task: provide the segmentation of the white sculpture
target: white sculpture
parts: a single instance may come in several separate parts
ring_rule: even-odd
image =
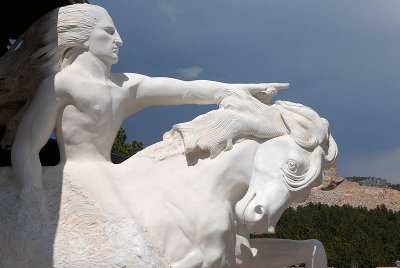
[[[153,78],[133,73],[115,74],[110,72],[110,67],[118,61],[118,49],[122,41],[110,17],[102,7],[86,4],[65,6],[49,13],[31,27],[28,33],[38,32],[36,47],[24,41],[20,48],[7,54],[2,60],[3,64],[21,60],[29,50],[35,51],[30,60],[41,66],[38,77],[43,79],[28,109],[19,125],[12,149],[14,180],[6,169],[2,170],[0,197],[4,205],[0,211],[0,241],[8,241],[0,244],[0,267],[108,267],[112,266],[139,267],[274,267],[303,262],[314,267],[326,267],[326,259],[323,247],[318,241],[249,240],[250,232],[273,232],[281,214],[291,203],[301,201],[308,197],[310,189],[322,182],[321,172],[335,161],[338,149],[329,131],[328,122],[308,107],[288,102],[269,103],[277,90],[289,86],[281,83],[247,84],[228,84],[211,81],[182,81],[170,78]],[[126,117],[150,105],[207,104],[217,102],[220,107],[187,123],[179,124],[166,134],[163,141],[148,148],[121,164],[115,165],[110,162],[110,150],[117,131]],[[61,162],[59,166],[42,170],[37,154],[55,128],[61,153]]]

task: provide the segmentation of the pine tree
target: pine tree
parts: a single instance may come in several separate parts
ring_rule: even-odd
[[[126,157],[129,157],[135,154],[139,151],[143,149],[143,145],[142,141],[134,140],[130,143],[126,143],[127,137],[125,130],[121,127],[118,132],[112,147],[112,152]]]

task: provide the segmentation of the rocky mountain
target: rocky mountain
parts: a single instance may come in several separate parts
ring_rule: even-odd
[[[353,179],[353,177],[349,177],[351,178],[346,178],[348,179],[351,181],[352,181],[356,182],[362,186],[372,187],[385,188],[390,188],[390,184],[384,179],[372,177],[366,178],[364,178],[358,181]]]
[[[378,180],[373,180],[377,178],[367,178],[368,180],[360,184],[361,179],[357,182],[342,177],[337,174],[336,167],[332,167],[331,169],[325,172],[325,178],[321,186],[312,189],[312,190],[309,198],[303,203],[295,205],[294,207],[306,205],[309,203],[320,203],[330,205],[344,205],[346,204],[355,207],[365,207],[369,209],[373,209],[382,204],[383,204],[389,209],[395,211],[400,211],[400,191],[390,188],[390,184],[385,184],[386,181]]]
[[[386,180],[381,178],[371,177],[347,177],[348,180],[355,182],[363,186],[371,187],[386,188],[391,188],[396,190],[400,190],[400,184],[392,184],[390,183]]]

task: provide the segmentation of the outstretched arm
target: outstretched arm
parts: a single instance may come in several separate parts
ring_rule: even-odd
[[[230,84],[221,82],[205,80],[184,81],[179,79],[160,77],[154,77],[140,76],[139,82],[131,87],[131,96],[134,97],[135,101],[141,103],[143,107],[155,105],[167,105],[190,104],[214,104],[216,96],[223,90],[227,89],[248,91],[253,95],[260,92],[267,91],[272,94],[276,94],[276,90],[288,88],[289,84],[287,83],[269,83],[247,84]]]
[[[278,89],[287,88],[289,84],[277,83],[242,84],[229,84],[220,82],[205,80],[184,81],[171,78],[146,78],[138,85],[136,98],[139,100],[143,100],[152,104],[150,105],[165,105],[188,104],[213,104],[215,98],[221,90],[226,89],[239,90],[248,91],[253,94],[260,92],[265,91],[269,88],[273,88]]]

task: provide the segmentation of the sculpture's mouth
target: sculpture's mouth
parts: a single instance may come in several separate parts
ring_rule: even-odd
[[[119,48],[118,47],[114,47],[112,51],[114,52],[112,53],[118,54],[119,52]]]
[[[246,204],[242,212],[242,221],[244,225],[247,228],[245,229],[249,229],[247,227],[246,216],[246,212],[250,203],[252,202],[250,201],[253,201],[257,194],[255,193],[257,192],[254,192],[246,203]]]

